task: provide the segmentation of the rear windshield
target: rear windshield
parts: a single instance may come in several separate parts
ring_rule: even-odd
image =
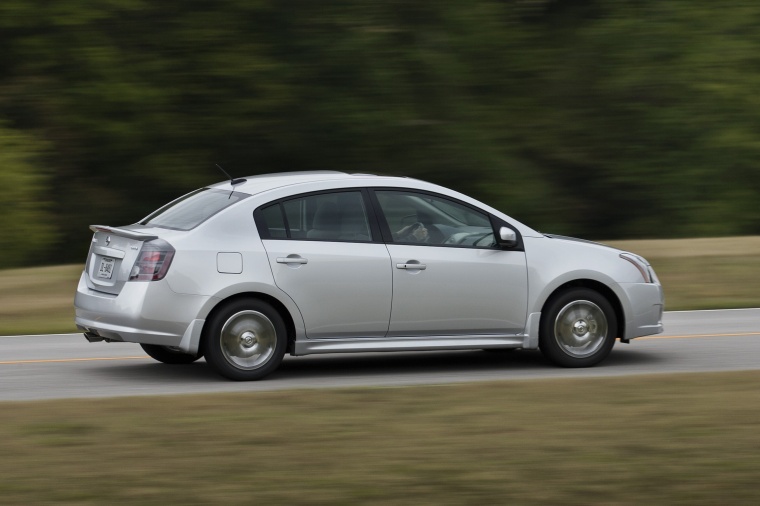
[[[220,211],[248,197],[248,194],[238,192],[215,189],[203,188],[190,193],[164,206],[140,222],[141,225],[145,225],[185,231],[194,228]]]

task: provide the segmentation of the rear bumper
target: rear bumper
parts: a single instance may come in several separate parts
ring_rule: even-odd
[[[86,285],[84,272],[80,279],[74,301],[75,311],[75,322],[78,328],[89,335],[88,339],[139,343],[179,347],[189,353],[197,352],[199,339],[205,316],[200,313],[211,297],[206,296],[179,294],[172,291],[164,280],[152,282],[127,282],[117,296],[92,290]]]
[[[662,322],[662,318],[664,306],[664,298],[662,286],[658,283],[620,283],[627,296],[629,307],[626,313],[625,331],[622,340],[626,341],[638,337],[662,333],[664,329]]]

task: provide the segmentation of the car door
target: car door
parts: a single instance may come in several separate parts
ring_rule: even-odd
[[[525,254],[522,250],[505,250],[497,247],[491,218],[488,214],[465,204],[439,195],[422,192],[393,190],[376,190],[374,201],[381,211],[381,222],[391,259],[393,284],[393,293],[389,337],[433,335],[497,335],[522,333],[525,327],[527,308],[527,272]]]
[[[380,239],[377,224],[371,227],[364,194],[360,189],[302,195],[264,206],[255,212],[256,220],[277,286],[293,299],[304,317],[307,338],[366,337],[384,337],[389,327],[392,294],[390,259],[387,249]]]

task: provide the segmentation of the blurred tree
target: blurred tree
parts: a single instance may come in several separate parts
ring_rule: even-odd
[[[221,179],[214,162],[238,176],[275,171],[324,169],[401,174],[428,179],[467,192],[542,230],[598,238],[741,234],[760,233],[760,208],[756,204],[760,183],[760,105],[755,92],[760,81],[760,4],[729,0],[720,7],[706,0],[657,2],[584,0],[361,1],[353,0],[190,0],[177,4],[139,0],[6,0],[0,4],[0,114],[15,130],[46,141],[50,148],[38,163],[50,169],[46,199],[55,202],[54,224],[61,247],[48,260],[81,261],[86,251],[89,222],[122,224],[136,221],[166,201],[192,189]]]
[[[755,93],[760,77],[760,32],[754,29],[760,21],[760,5],[733,0],[719,8],[710,2],[678,1],[661,2],[576,0],[546,3],[527,20],[545,36],[538,46],[528,49],[544,70],[533,78],[526,94],[534,105],[523,119],[524,135],[517,141],[525,156],[542,169],[555,197],[550,203],[553,215],[563,217],[558,230],[587,237],[631,237],[754,234],[760,230],[760,208],[755,204],[760,188],[760,173],[756,168],[760,159],[757,137],[760,125],[760,106]]]
[[[47,247],[51,245],[54,239],[54,229],[51,223],[45,185],[46,175],[39,158],[44,149],[44,144],[30,136],[11,130],[0,122],[0,202],[0,269],[22,265],[30,265],[34,262],[48,257]]]

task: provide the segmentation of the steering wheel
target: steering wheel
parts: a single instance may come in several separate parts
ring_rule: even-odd
[[[425,226],[428,231],[428,243],[433,244],[440,244],[444,243],[445,238],[446,238],[442,231],[432,224],[427,224],[423,226]]]

